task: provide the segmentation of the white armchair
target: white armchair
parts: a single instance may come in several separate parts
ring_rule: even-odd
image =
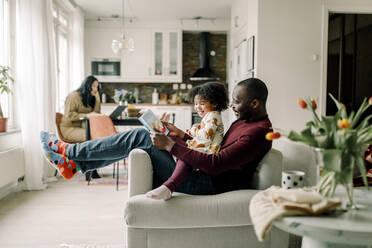
[[[127,228],[127,248],[166,248],[170,247],[185,248],[193,247],[198,248],[204,248],[211,247],[215,248],[266,247],[288,247],[288,234],[274,227],[269,234],[264,242],[257,241],[249,214],[249,204],[252,196],[260,189],[264,189],[272,185],[280,185],[282,166],[282,153],[273,149],[263,158],[254,176],[253,184],[258,190],[240,190],[214,195],[198,196],[179,193],[174,193],[172,198],[167,201],[153,200],[148,198],[143,194],[152,189],[152,168],[150,158],[144,150],[134,149],[129,156],[129,199],[126,204],[125,217]]]

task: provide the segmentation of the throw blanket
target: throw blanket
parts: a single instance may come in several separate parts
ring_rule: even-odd
[[[89,119],[90,133],[91,139],[94,139],[101,138],[113,135],[118,133],[116,130],[112,121],[107,115],[99,114],[95,114],[93,115],[89,115]]]
[[[250,215],[258,241],[263,241],[266,235],[270,229],[271,225],[274,220],[283,216],[298,215],[317,215],[333,209],[341,204],[340,200],[336,198],[325,198],[315,191],[309,188],[299,189],[283,189],[276,186],[273,186],[254,195],[250,203]]]

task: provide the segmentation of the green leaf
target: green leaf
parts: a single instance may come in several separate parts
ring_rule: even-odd
[[[372,115],[371,115],[367,117],[357,126],[359,127],[356,127],[356,130],[360,130],[368,126],[369,125],[369,121],[372,117]]]
[[[317,145],[313,135],[312,134],[309,128],[302,131],[301,134],[298,134],[298,133],[294,131],[290,131],[288,135],[288,138],[293,141],[306,143],[307,144],[311,146],[315,146]]]
[[[350,121],[350,128],[354,128],[354,127],[358,122],[360,118],[365,111],[366,110],[368,109],[370,105],[369,104],[366,97],[365,99],[364,97],[364,99],[356,114],[355,113],[355,117]]]
[[[330,92],[329,95],[336,105],[340,113],[340,116],[343,118],[347,118],[347,113],[343,105],[335,98],[333,96]]]
[[[365,163],[362,156],[355,156],[355,162],[357,166],[358,170],[360,173],[362,177],[364,184],[366,187],[367,189],[368,187],[367,175],[366,170]]]

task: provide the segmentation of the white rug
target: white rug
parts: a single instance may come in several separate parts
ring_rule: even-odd
[[[62,244],[61,243],[60,248],[125,248],[125,245],[123,244]]]

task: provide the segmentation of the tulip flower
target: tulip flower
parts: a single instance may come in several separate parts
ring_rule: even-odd
[[[272,140],[280,138],[280,136],[281,136],[279,132],[270,132],[268,133],[267,133],[265,137],[266,139],[267,140],[272,141]]]
[[[316,109],[317,108],[317,104],[314,98],[311,98],[311,101],[313,109]]]
[[[372,105],[372,95],[369,99],[369,104]]]
[[[300,106],[300,107],[304,109],[307,108],[307,104],[303,99],[299,98],[297,101],[297,102]]]
[[[342,103],[340,103],[342,107],[346,110],[346,106]]]
[[[340,129],[346,129],[350,127],[350,123],[348,119],[342,119],[338,120],[337,124]]]

